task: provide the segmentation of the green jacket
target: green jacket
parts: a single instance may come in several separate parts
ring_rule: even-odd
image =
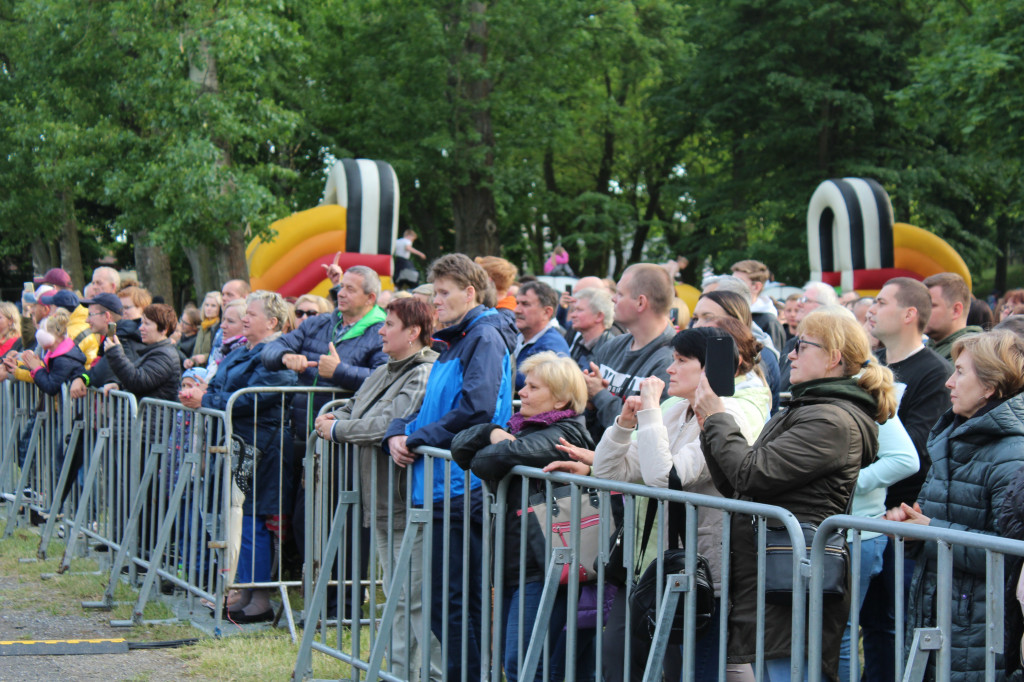
[[[982,333],[984,330],[979,326],[971,325],[957,331],[938,342],[930,340],[925,344],[947,360],[952,362],[952,348],[955,341],[965,335],[976,333]]]

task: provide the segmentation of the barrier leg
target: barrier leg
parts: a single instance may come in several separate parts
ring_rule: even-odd
[[[664,592],[655,630],[643,678],[643,682],[651,682],[661,679],[663,664],[673,620],[681,594],[689,589],[688,578],[685,574],[667,575],[667,588]]]
[[[531,637],[518,679],[534,679],[547,638],[548,629],[562,571],[562,566],[572,563],[572,549],[567,547],[554,548],[549,564]]]
[[[77,421],[74,425],[68,445],[66,449],[59,479],[53,493],[48,518],[43,531],[37,551],[37,557],[41,560],[46,560],[46,551],[51,538],[56,519],[63,505],[64,492],[74,460],[74,453],[82,432],[82,421]],[[68,541],[68,547],[74,540],[74,534]],[[65,551],[65,557],[69,556]]]
[[[22,466],[18,484],[13,494],[12,505],[8,511],[8,515],[2,539],[8,538],[13,532],[16,517],[24,499],[24,491],[27,486],[39,438],[40,427],[42,420],[37,418],[34,422],[31,433],[25,461]]]
[[[937,628],[916,628],[912,639],[911,652],[902,680],[906,682],[921,682],[924,678],[930,652],[940,650],[942,639],[941,630]]]
[[[333,564],[340,549],[340,544],[346,530],[348,510],[352,503],[352,493],[342,493],[339,498],[335,522],[332,526],[324,553],[322,568],[316,578],[310,600],[304,604],[305,627],[292,678],[298,680],[310,679],[312,675],[312,667],[311,663],[313,644],[318,622],[326,621],[326,596],[332,573],[328,567]]]
[[[179,504],[187,484],[193,473],[197,458],[196,453],[190,452],[184,460],[185,467],[178,479],[172,494],[172,499],[176,501],[175,505],[167,510],[160,524],[155,545],[150,555],[150,564],[134,608],[131,621],[111,621],[112,626],[136,625],[141,624],[143,612],[159,572],[161,559],[170,538],[172,529],[177,520]],[[138,497],[144,496],[149,486],[149,477],[146,477],[139,489]],[[148,475],[154,467],[150,465],[159,457],[150,456],[146,471]]]
[[[123,536],[112,566],[109,581],[102,600],[97,602],[82,602],[83,608],[97,608],[109,610],[113,602],[114,593],[120,577],[120,572],[126,561],[129,551],[136,543],[135,535],[140,521],[145,495],[157,465],[157,457],[148,457],[141,481],[136,491]],[[112,621],[111,625],[122,626],[131,626],[137,624],[133,621]]]

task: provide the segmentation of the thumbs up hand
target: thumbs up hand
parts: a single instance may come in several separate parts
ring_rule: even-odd
[[[329,353],[325,355],[320,356],[318,364],[318,372],[320,376],[326,379],[332,378],[336,369],[341,361],[333,343],[329,343]]]

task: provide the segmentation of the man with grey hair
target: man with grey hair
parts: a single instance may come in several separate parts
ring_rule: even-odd
[[[121,279],[119,272],[114,268],[106,266],[102,266],[94,269],[92,276],[91,285],[92,289],[90,295],[94,296],[100,293],[105,293],[116,294],[120,285]]]
[[[806,315],[822,306],[831,305],[838,305],[838,297],[833,287],[823,282],[809,282],[804,287],[804,292],[798,301],[799,305],[795,320],[797,327]],[[782,390],[787,390],[790,385],[790,365],[788,357],[796,344],[795,327],[794,335],[785,345],[780,353],[779,359],[781,379]]]
[[[584,370],[590,370],[590,358],[606,341],[614,337],[610,330],[614,320],[614,305],[610,294],[603,287],[585,289],[577,292],[569,314],[569,319],[572,323],[572,336],[570,346],[570,356]]]

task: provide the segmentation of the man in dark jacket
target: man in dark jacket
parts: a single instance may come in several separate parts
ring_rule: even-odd
[[[261,355],[264,366],[271,371],[288,369],[298,373],[298,384],[302,386],[335,388],[347,395],[355,392],[375,369],[388,361],[379,332],[387,315],[375,304],[381,289],[379,275],[369,267],[355,266],[348,269],[341,278],[336,310],[331,314],[322,314],[307,320],[296,329],[265,345]],[[313,429],[313,421],[320,408],[331,399],[330,395],[321,393],[307,399],[298,395],[292,402],[292,423],[294,450],[295,475],[293,521],[294,537],[300,553],[304,552],[305,491],[300,482],[304,481],[300,466],[305,458],[307,434]],[[368,531],[363,534],[362,551],[364,578],[370,551]],[[329,599],[330,604],[336,604],[336,599]],[[353,524],[359,520],[352,516]]]
[[[99,388],[108,383],[117,381],[104,354],[103,346],[110,323],[116,325],[116,334],[123,348],[126,358],[133,363],[137,360],[140,352],[145,348],[140,335],[138,322],[121,318],[123,308],[116,294],[99,293],[92,299],[81,300],[82,305],[88,306],[88,321],[90,329],[100,337],[97,362],[72,383],[70,391],[71,398],[79,398],[84,396],[89,386]]]
[[[887,509],[915,503],[931,463],[927,446],[928,435],[938,419],[949,407],[949,390],[944,386],[953,369],[948,362],[923,344],[922,335],[931,314],[931,298],[928,290],[921,282],[908,278],[893,278],[881,289],[867,314],[867,328],[887,347],[878,353],[879,360],[893,371],[895,381],[906,386],[897,412],[919,455],[920,467],[918,473],[889,486],[885,505]],[[894,649],[895,556],[891,541],[884,550],[882,572],[871,581],[861,612],[865,657],[865,679],[878,680],[892,679]],[[912,575],[913,561],[907,561],[905,581]]]
[[[636,264],[627,268],[619,282],[615,298],[615,318],[625,326],[628,332],[607,342],[595,352],[588,371],[585,375],[589,399],[593,407],[586,412],[588,428],[596,443],[621,410],[624,398],[639,394],[639,384],[649,376],[658,376],[668,385],[667,369],[672,360],[671,341],[676,332],[668,316],[674,296],[674,290],[667,272],[656,264]]]

